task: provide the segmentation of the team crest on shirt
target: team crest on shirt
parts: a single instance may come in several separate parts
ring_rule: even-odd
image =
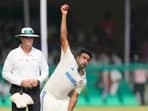
[[[74,67],[71,67],[71,70],[74,71]]]
[[[79,86],[83,86],[84,85],[84,81],[82,80],[81,80],[78,82]]]

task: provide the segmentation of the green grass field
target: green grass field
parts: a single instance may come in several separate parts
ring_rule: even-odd
[[[111,107],[107,106],[109,107],[76,107],[75,111],[148,111],[148,106],[142,107],[131,107],[133,106],[129,107],[125,106],[126,107],[121,106],[123,107]],[[1,107],[0,110],[1,111],[11,111],[10,108]]]
[[[107,106],[109,107],[76,107],[78,108],[74,111],[148,111],[148,106],[146,107],[122,107],[124,106],[120,107],[111,107]]]

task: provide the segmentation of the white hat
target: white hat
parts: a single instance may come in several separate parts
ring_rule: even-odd
[[[34,104],[34,102],[32,98],[30,97],[32,96],[30,96],[26,93],[23,92],[22,94],[19,92],[15,93],[10,97],[10,100],[16,104],[17,108],[24,108],[28,105]]]
[[[34,34],[34,30],[30,27],[25,27],[21,29],[21,34],[16,35],[16,37],[31,37],[36,38],[40,36],[36,34]]]

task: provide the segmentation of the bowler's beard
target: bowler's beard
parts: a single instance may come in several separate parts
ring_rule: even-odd
[[[86,65],[79,65],[78,70],[78,72],[84,69]]]
[[[82,67],[78,67],[78,72],[80,72],[83,68]]]

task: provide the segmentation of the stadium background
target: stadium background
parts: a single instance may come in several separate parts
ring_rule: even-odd
[[[146,111],[148,108],[147,106],[140,106],[132,88],[133,83],[129,82],[130,78],[131,72],[138,68],[142,66],[147,69],[147,63],[146,58],[142,51],[143,44],[147,39],[147,18],[148,16],[146,12],[148,4],[148,0],[126,0],[131,2],[130,6],[131,12],[130,16],[131,21],[130,40],[130,47],[129,64],[125,64],[125,38],[125,0],[95,0],[91,1],[87,0],[67,0],[65,1],[71,4],[68,24],[70,36],[70,42],[74,52],[81,47],[81,45],[85,46],[91,49],[95,57],[95,58],[87,68],[88,76],[87,74],[88,81],[88,85],[84,91],[80,96],[77,106],[76,111],[95,111],[99,110],[110,111]],[[24,22],[23,0],[1,0],[0,3],[0,62],[1,66],[0,72],[1,72],[4,60],[8,52],[13,48],[17,46],[19,41],[13,36],[20,32],[20,28],[25,25]],[[50,73],[53,71],[57,63],[59,55],[59,45],[58,41],[59,31],[60,16],[59,7],[61,3],[66,2],[59,0],[47,0],[48,30],[48,46],[49,58],[48,63],[52,65],[50,65]],[[107,100],[104,102],[101,98],[101,93],[102,89],[95,86],[99,78],[103,71],[110,71],[114,69],[116,69],[122,72],[123,78],[120,82],[119,88],[117,94],[113,96],[108,95]],[[113,37],[112,41],[114,43],[109,45],[107,40],[103,38],[102,30],[100,26],[104,17],[104,13],[109,10],[112,14],[112,18],[115,23],[115,29],[113,32]],[[40,0],[29,0],[30,14],[30,25],[34,28],[37,33],[40,33]],[[120,58],[123,63],[119,65],[113,64],[100,64],[98,58],[101,53],[105,53],[111,55],[111,53],[116,53]],[[9,93],[4,94],[0,92],[0,111],[6,111],[10,110]],[[0,84],[2,85],[1,90],[7,90],[8,93],[7,87],[10,86],[1,77]],[[146,61],[138,63],[134,61],[135,54],[137,54],[142,58]],[[35,44],[36,47],[40,49],[41,47],[39,39]],[[129,70],[128,76],[124,74]],[[146,91],[146,98],[148,94]],[[147,104],[148,104],[148,100],[146,99]]]

